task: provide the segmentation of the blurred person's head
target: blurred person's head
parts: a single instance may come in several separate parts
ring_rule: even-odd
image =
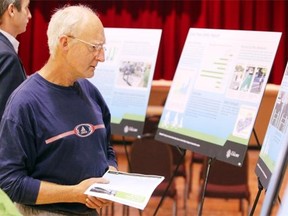
[[[0,0],[0,28],[15,37],[20,34],[26,31],[26,28],[28,23],[32,16],[29,9],[30,0]]]

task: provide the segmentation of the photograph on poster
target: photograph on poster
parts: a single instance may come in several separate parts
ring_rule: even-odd
[[[148,86],[149,76],[150,78],[151,63],[139,62],[131,61],[127,60],[129,61],[124,61],[120,62],[119,72],[116,85],[119,87],[123,86],[124,87],[145,88]]]
[[[247,66],[245,70],[245,65],[237,64],[235,67],[230,85],[230,89],[237,91],[248,91],[252,93],[260,93],[262,88],[263,81],[265,80],[266,72],[267,69],[262,67]]]

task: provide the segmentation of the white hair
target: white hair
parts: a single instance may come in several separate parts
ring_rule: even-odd
[[[62,8],[55,10],[57,11],[53,14],[49,23],[47,32],[49,52],[52,57],[55,55],[56,49],[59,41],[59,37],[63,35],[72,35],[76,37],[77,37],[77,34],[85,22],[91,14],[97,15],[92,9],[87,6],[83,5],[78,5],[76,6],[66,6]]]

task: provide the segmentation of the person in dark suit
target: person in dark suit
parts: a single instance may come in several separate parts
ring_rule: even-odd
[[[16,38],[16,36],[26,31],[26,27],[28,23],[32,16],[30,12],[29,7],[30,0],[0,0],[0,122],[2,117],[5,107],[7,101],[10,95],[26,78],[25,71],[20,60],[18,56],[18,49],[19,43]]]

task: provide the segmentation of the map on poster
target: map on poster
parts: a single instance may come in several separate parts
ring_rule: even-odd
[[[121,28],[105,28],[106,44],[105,59],[104,63],[99,63],[96,68],[94,77],[89,79],[99,90],[103,96],[111,112],[111,126],[112,134],[117,134],[135,137],[142,135],[149,98],[160,41],[162,30],[158,29],[143,29]]]
[[[184,46],[162,114],[155,138],[160,141],[209,156],[238,166],[242,166],[250,137],[275,56],[281,36],[281,32],[270,32],[230,30],[206,29],[190,28]]]
[[[281,84],[274,106],[263,142],[259,156],[256,166],[255,171],[263,187],[267,188],[272,174],[275,169],[279,157],[281,152],[284,151],[288,144],[287,142],[288,130],[287,131],[288,123],[288,61],[286,67],[282,80]]]

